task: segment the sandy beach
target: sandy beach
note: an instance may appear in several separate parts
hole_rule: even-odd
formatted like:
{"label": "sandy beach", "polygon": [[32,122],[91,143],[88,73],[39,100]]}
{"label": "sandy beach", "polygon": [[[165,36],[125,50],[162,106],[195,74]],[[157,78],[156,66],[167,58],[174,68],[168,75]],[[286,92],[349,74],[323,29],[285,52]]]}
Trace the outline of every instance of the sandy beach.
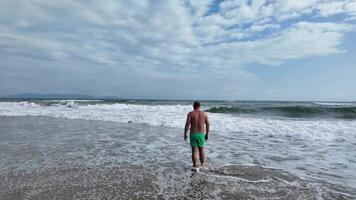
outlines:
{"label": "sandy beach", "polygon": [[[142,124],[66,119],[47,117],[0,117],[0,154],[1,158],[0,171],[0,199],[272,199],[352,199],[356,197],[353,183],[348,179],[337,174],[337,170],[347,170],[354,166],[340,166],[336,169],[313,171],[308,166],[308,159],[301,156],[289,155],[272,156],[273,152],[268,153],[269,145],[274,143],[274,148],[281,148],[290,138],[277,138],[254,136],[240,136],[236,139],[225,137],[219,137],[213,133],[207,147],[208,169],[199,173],[191,173],[189,160],[190,146],[181,139],[181,129],[165,127],[158,127]],[[265,162],[269,159],[280,164],[279,168]],[[297,151],[291,140],[288,145],[292,150]],[[229,148],[228,144],[233,143],[234,149]],[[306,171],[305,176],[301,171]]]}

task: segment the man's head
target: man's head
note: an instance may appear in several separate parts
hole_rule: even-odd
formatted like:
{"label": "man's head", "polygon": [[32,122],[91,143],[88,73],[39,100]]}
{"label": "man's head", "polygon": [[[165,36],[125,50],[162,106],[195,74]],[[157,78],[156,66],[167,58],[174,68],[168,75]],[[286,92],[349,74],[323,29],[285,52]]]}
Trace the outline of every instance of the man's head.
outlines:
{"label": "man's head", "polygon": [[199,101],[195,101],[193,104],[194,110],[201,108],[200,107],[200,102]]}

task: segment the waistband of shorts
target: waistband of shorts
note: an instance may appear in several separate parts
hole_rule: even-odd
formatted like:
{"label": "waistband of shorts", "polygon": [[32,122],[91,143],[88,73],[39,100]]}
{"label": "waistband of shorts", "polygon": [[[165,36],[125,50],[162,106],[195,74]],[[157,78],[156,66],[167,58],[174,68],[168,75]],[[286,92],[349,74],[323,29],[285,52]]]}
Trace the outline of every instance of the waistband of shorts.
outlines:
{"label": "waistband of shorts", "polygon": [[205,135],[205,133],[201,132],[196,132],[194,133],[189,133],[192,134],[201,134]]}

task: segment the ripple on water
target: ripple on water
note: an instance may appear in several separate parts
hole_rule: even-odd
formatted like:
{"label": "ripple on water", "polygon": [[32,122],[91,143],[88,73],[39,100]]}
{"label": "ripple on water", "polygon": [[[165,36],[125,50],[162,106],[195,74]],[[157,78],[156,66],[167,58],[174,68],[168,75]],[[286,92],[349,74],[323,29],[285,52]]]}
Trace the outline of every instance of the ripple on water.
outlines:
{"label": "ripple on water", "polygon": [[303,157],[295,155],[290,155],[292,156],[267,156],[264,158],[278,162],[287,161],[300,160],[304,159]]}

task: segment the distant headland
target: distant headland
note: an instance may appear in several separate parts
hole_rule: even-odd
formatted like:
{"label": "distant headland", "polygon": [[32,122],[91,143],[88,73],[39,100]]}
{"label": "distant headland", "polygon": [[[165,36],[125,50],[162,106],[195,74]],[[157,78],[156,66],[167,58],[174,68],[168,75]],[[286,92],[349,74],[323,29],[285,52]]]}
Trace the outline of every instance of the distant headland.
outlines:
{"label": "distant headland", "polygon": [[29,93],[20,93],[22,94],[8,95],[4,95],[0,96],[0,98],[7,99],[79,99],[77,100],[84,99],[121,99],[120,97],[116,96],[95,96],[83,94],[72,94],[74,93],[62,94],[55,93],[49,94]]}

